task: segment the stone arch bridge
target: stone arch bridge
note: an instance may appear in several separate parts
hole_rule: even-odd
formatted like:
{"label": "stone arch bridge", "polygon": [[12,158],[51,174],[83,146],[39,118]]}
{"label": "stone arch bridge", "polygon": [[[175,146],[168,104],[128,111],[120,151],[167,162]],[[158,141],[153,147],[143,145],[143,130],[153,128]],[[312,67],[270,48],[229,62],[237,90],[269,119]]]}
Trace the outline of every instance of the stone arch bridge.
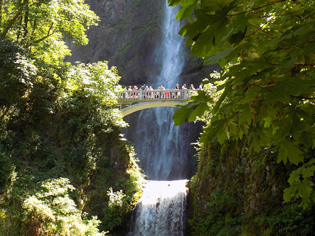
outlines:
{"label": "stone arch bridge", "polygon": [[157,107],[175,107],[181,105],[185,105],[190,98],[192,94],[193,90],[183,89],[173,89],[169,90],[129,90],[119,94],[118,102],[123,116],[126,116],[137,111],[150,108]]}

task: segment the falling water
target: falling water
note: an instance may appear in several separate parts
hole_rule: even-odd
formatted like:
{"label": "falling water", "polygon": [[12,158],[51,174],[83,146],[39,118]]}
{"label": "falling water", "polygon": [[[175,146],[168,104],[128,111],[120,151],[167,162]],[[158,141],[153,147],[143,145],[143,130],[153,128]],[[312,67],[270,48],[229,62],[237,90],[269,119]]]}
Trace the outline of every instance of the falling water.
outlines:
{"label": "falling water", "polygon": [[[137,204],[133,214],[133,218],[131,230],[128,235],[139,236],[183,236],[185,231],[185,203],[187,189],[186,188],[187,180],[165,181],[161,180],[177,179],[181,179],[185,178],[185,170],[187,165],[187,161],[184,157],[187,151],[187,147],[181,134],[180,127],[175,127],[172,120],[174,108],[155,108],[142,111],[138,118],[136,133],[137,137],[137,142],[135,142],[135,148],[140,158],[140,165],[150,181],[146,184],[142,197]],[[175,88],[176,84],[180,82],[180,77],[184,64],[184,39],[177,34],[180,27],[179,22],[174,19],[178,8],[168,7],[167,0],[165,0],[165,4],[163,25],[162,29],[163,33],[163,38],[155,56],[161,59],[161,73],[149,83],[155,88],[162,84],[167,89]]]}
{"label": "falling water", "polygon": [[[137,125],[137,131],[138,141],[134,146],[140,158],[140,165],[145,172],[149,179],[154,180],[180,179],[187,178],[185,172],[187,161],[184,157],[187,149],[182,141],[183,139],[180,134],[180,128],[173,125],[172,117],[175,108],[166,108],[164,107],[144,110],[139,114]],[[156,52],[156,56],[161,62],[161,70],[159,75],[148,82],[156,89],[161,84],[167,89],[175,88],[176,84],[180,82],[180,76],[184,63],[184,39],[178,33],[180,28],[179,21],[175,20],[175,16],[178,9],[173,7],[167,7],[167,0],[165,4],[164,17],[162,28],[163,38]]]}
{"label": "falling water", "polygon": [[145,187],[144,192],[135,209],[133,217],[134,221],[132,225],[132,233],[129,235],[146,236],[184,236],[185,226],[185,211],[186,189],[187,180],[179,180],[175,181],[150,181]]}

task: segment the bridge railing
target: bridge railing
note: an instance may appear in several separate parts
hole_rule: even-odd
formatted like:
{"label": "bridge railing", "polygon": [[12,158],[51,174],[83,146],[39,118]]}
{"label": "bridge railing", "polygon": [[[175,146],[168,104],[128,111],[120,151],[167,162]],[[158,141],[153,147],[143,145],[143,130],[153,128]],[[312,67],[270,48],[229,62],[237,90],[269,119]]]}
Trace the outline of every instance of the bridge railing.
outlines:
{"label": "bridge railing", "polygon": [[183,89],[168,89],[162,90],[158,89],[156,90],[128,90],[119,94],[119,96],[118,100],[128,101],[129,100],[186,100],[190,99],[193,90]]}

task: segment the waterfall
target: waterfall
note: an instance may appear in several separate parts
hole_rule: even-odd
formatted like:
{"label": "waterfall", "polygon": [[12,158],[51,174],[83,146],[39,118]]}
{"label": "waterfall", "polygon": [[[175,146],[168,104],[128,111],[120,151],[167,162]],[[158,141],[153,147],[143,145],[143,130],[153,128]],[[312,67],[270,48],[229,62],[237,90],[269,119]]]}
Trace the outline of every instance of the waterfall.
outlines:
{"label": "waterfall", "polygon": [[[178,180],[187,178],[185,170],[187,167],[187,152],[189,144],[186,139],[181,130],[182,127],[175,127],[172,118],[174,112],[174,108],[164,108],[159,108],[149,109],[141,111],[138,117],[135,133],[136,133],[135,149],[140,159],[139,165],[144,171],[150,181],[145,185],[143,194],[136,206],[133,215],[131,230],[128,234],[130,236],[183,236],[185,229],[186,188],[187,180]],[[180,84],[180,77],[184,64],[185,53],[184,44],[184,39],[177,34],[180,28],[179,21],[175,20],[176,13],[178,8],[169,7],[167,0],[165,0],[164,18],[162,28],[163,38],[156,52],[156,56],[161,62],[161,69],[160,74],[147,83],[156,89],[161,84],[167,89],[175,88],[176,84]],[[165,180],[175,179],[177,181],[165,181]]]}
{"label": "waterfall", "polygon": [[185,214],[186,186],[187,180],[178,180],[176,181],[149,181],[145,187],[143,194],[137,205],[133,215],[135,222],[133,222],[132,231],[129,235],[146,236],[184,236],[185,223]]}
{"label": "waterfall", "polygon": [[[185,173],[187,162],[185,155],[187,147],[183,141],[183,136],[180,132],[180,127],[175,127],[173,123],[172,116],[175,108],[155,108],[141,111],[138,117],[136,132],[137,140],[135,143],[135,148],[140,158],[140,165],[147,175],[148,179],[155,180],[180,179],[186,178]],[[175,20],[175,16],[178,8],[169,7],[166,0],[165,1],[164,18],[162,28],[162,36],[161,45],[158,45],[156,52],[156,59],[161,61],[161,70],[159,75],[147,82],[156,89],[162,84],[167,89],[175,88],[176,84],[180,82],[180,77],[184,64],[185,53],[184,44],[184,40],[178,33],[180,28],[179,21]]]}

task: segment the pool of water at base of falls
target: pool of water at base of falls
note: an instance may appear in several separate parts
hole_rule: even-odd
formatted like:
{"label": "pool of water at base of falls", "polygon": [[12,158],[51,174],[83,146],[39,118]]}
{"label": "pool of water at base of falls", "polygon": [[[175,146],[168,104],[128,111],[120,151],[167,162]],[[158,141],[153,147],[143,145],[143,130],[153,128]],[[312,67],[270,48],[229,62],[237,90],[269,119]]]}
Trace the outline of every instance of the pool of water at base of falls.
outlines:
{"label": "pool of water at base of falls", "polygon": [[133,213],[131,225],[131,229],[127,236],[185,236],[186,212],[187,180],[176,180],[174,181],[148,181],[144,187],[143,193],[134,210]]}

